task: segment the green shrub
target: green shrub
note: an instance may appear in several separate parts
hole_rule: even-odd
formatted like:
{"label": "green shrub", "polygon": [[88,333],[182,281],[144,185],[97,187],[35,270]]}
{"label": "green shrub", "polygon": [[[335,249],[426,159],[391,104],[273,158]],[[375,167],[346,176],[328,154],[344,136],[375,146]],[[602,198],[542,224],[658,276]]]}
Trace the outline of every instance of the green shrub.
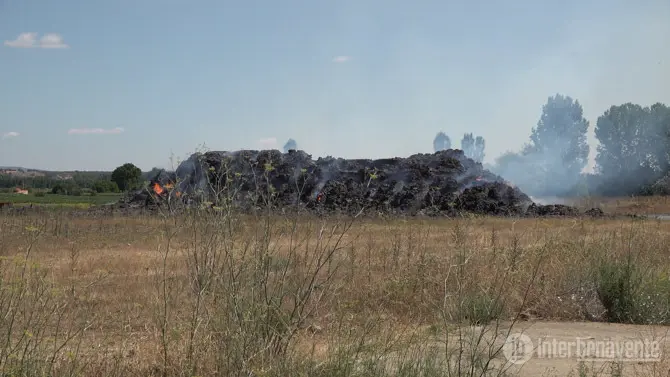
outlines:
{"label": "green shrub", "polygon": [[604,261],[599,265],[596,280],[597,293],[601,302],[606,310],[605,316],[608,322],[623,323],[631,323],[635,322],[635,297],[640,291],[641,282],[638,271],[629,258],[624,262],[618,262]]}
{"label": "green shrub", "polygon": [[461,303],[460,311],[461,310],[460,316],[468,321],[471,325],[484,325],[489,323],[494,320],[499,319],[503,312],[503,306],[499,298],[484,292],[478,292],[471,295],[466,295]]}
{"label": "green shrub", "polygon": [[641,264],[634,263],[631,256],[622,261],[601,261],[597,268],[596,279],[597,294],[606,311],[605,318],[608,322],[639,324],[670,324],[670,282],[667,277],[652,270],[645,270]]}

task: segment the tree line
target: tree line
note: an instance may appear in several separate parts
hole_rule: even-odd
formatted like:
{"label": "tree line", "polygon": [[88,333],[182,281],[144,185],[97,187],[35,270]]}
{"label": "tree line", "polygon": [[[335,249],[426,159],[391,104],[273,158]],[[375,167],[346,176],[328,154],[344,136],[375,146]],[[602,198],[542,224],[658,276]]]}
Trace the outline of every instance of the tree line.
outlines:
{"label": "tree line", "polygon": [[[484,158],[485,141],[482,136],[473,137],[475,136],[471,133],[465,133],[461,140],[460,149],[464,152],[465,156],[472,159],[477,162],[482,162]],[[433,141],[433,149],[435,152],[443,150],[451,149],[452,145],[450,137],[442,131],[439,131]]]}
{"label": "tree line", "polygon": [[139,188],[148,180],[155,176],[161,169],[155,168],[147,172],[142,172],[138,167],[131,163],[125,163],[111,172],[74,172],[70,174],[71,178],[63,179],[62,173],[46,172],[42,175],[32,176],[20,176],[12,174],[0,174],[0,191],[11,192],[15,187],[32,189],[36,191],[64,195],[80,195],[84,192],[97,193],[117,193]]}
{"label": "tree line", "polygon": [[[531,130],[528,140],[519,151],[509,151],[498,157],[493,165],[486,166],[492,171],[518,186],[522,191],[534,196],[557,196],[600,195],[605,196],[670,194],[670,109],[666,104],[658,103],[645,107],[638,104],[628,103],[612,106],[599,116],[594,127],[594,132],[599,144],[596,151],[594,173],[584,173],[591,151],[586,138],[591,124],[583,117],[583,108],[579,101],[569,96],[557,94],[548,99],[535,126]],[[461,142],[461,148],[467,156],[479,162],[483,161],[484,139],[466,133]],[[434,139],[433,146],[435,151],[451,148],[451,139],[443,132],[439,132]]]}

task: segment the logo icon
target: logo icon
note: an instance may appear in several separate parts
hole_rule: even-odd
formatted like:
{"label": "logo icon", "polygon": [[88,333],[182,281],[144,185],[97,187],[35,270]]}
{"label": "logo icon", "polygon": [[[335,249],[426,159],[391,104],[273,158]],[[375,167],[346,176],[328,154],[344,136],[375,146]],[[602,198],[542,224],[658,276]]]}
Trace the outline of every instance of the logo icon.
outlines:
{"label": "logo icon", "polygon": [[530,337],[521,333],[515,333],[508,336],[503,347],[503,353],[506,359],[512,364],[519,365],[526,363],[532,357],[534,348],[533,343]]}

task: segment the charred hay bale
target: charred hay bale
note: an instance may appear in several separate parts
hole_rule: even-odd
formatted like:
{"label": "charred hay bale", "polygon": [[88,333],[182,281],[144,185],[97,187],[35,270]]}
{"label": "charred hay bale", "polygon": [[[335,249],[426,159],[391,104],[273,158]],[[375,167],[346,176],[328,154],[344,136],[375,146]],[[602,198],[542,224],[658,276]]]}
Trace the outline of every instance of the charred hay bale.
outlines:
{"label": "charred hay bale", "polygon": [[515,215],[520,215],[524,213],[524,207],[531,201],[530,198],[518,190],[499,182],[488,183],[466,189],[456,198],[454,208],[458,211],[494,215],[504,215],[508,216]]}
{"label": "charred hay bale", "polygon": [[594,217],[602,217],[605,215],[602,209],[598,208],[592,208],[587,210],[583,213],[587,216]]}
{"label": "charred hay bale", "polygon": [[207,186],[207,177],[204,171],[204,156],[200,153],[195,153],[186,160],[179,164],[175,172],[179,183],[179,190],[184,193],[188,193],[192,195],[197,189]]}
{"label": "charred hay bale", "polygon": [[542,205],[538,205],[534,203],[529,206],[526,214],[530,216],[539,216],[544,217],[548,216],[552,217],[575,216],[579,215],[579,210],[575,207],[560,204]]}
{"label": "charred hay bale", "polygon": [[[285,153],[275,150],[241,150],[234,152],[212,152],[194,154],[177,168],[176,178],[181,182],[179,188],[188,198],[201,196],[205,200],[215,203],[224,195],[238,208],[249,210],[270,205],[278,208],[299,207],[321,212],[355,213],[364,208],[372,212],[402,214],[455,214],[459,212],[470,212],[494,215],[521,215],[532,200],[518,189],[509,185],[500,177],[484,169],[481,164],[467,158],[461,150],[447,150],[429,154],[416,154],[406,158],[366,159],[319,158],[315,161],[306,152],[293,150]],[[530,213],[572,213],[568,210],[543,209],[536,206],[530,209]],[[128,202],[148,204],[144,193],[138,193]]]}
{"label": "charred hay bale", "polygon": [[176,172],[169,172],[164,169],[161,169],[153,178],[152,176],[151,183],[152,183],[156,182],[162,185],[163,185],[176,182],[177,178],[177,176]]}

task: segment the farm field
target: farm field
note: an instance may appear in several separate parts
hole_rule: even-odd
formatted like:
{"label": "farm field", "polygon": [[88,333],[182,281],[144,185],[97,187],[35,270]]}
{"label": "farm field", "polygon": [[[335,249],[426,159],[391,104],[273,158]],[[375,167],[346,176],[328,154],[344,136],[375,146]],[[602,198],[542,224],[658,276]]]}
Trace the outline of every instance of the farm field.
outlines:
{"label": "farm field", "polygon": [[[42,213],[0,213],[0,331],[0,375],[163,376],[460,376],[489,375],[558,376],[603,375],[668,376],[666,326],[670,321],[670,220],[547,218],[513,219],[474,216],[456,219],[411,218],[386,220],[274,216],[251,217],[222,212],[200,212],[176,217],[138,216],[83,218],[65,211]],[[573,357],[533,358],[522,365],[509,365],[501,348],[507,335],[523,330],[533,339],[651,340],[660,344],[662,350],[660,360],[582,363]],[[664,213],[667,203],[665,198],[603,200],[603,209],[638,208],[641,213]]]}
{"label": "farm field", "polygon": [[51,206],[75,206],[84,207],[92,205],[101,205],[118,201],[122,194],[108,193],[103,193],[91,196],[92,195],[84,195],[78,196],[51,194],[46,194],[42,196],[38,196],[33,194],[26,195],[9,193],[0,193],[0,203],[12,203],[16,205],[24,205],[35,204]]}

